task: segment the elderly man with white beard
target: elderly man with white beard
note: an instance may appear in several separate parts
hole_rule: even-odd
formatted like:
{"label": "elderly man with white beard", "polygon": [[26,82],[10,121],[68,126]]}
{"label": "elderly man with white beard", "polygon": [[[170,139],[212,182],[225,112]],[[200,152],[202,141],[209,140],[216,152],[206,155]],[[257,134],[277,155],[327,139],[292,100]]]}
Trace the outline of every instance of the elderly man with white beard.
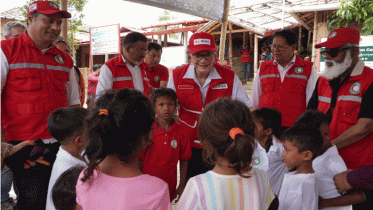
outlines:
{"label": "elderly man with white beard", "polygon": [[[325,47],[320,54],[326,59],[324,72],[317,82],[316,86],[307,108],[324,112],[328,117],[330,121],[330,139],[337,147],[348,168],[354,170],[369,165],[373,165],[373,78],[373,70],[365,65],[363,61],[359,59],[359,49],[360,33],[358,30],[350,28],[340,28],[332,31],[326,41],[315,46],[317,48]],[[353,208],[354,210],[359,209],[366,209],[367,206],[373,206],[373,199],[369,199],[373,195],[372,190],[368,191],[364,191],[367,198],[366,201]]]}

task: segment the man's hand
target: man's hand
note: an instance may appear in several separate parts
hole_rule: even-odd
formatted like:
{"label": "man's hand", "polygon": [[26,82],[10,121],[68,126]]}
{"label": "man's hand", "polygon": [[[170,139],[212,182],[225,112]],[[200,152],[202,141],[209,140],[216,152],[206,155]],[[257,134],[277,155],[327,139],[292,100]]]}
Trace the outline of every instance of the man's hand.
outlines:
{"label": "man's hand", "polygon": [[333,179],[334,179],[335,184],[338,191],[338,193],[342,194],[342,193],[347,191],[353,188],[348,184],[347,179],[347,174],[353,170],[349,169],[346,171],[335,175]]}

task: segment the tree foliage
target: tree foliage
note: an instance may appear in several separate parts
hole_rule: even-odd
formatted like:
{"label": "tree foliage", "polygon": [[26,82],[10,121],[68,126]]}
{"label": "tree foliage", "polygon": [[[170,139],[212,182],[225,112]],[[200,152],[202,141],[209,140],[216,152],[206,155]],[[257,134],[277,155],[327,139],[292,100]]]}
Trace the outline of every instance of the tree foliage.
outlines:
{"label": "tree foliage", "polygon": [[[84,16],[84,14],[82,14],[84,7],[88,1],[89,0],[68,0],[67,10],[71,13],[72,17],[68,20],[68,41],[70,44],[71,50],[74,55],[79,46],[78,44],[78,40],[74,38],[77,32],[83,32],[80,28],[83,24],[82,20]],[[29,4],[35,1],[36,0],[28,0],[24,6],[23,7],[23,14],[26,18],[27,13],[27,9]],[[60,0],[49,0],[55,3],[60,7]]]}
{"label": "tree foliage", "polygon": [[[176,19],[176,17],[172,16],[171,11],[167,10],[163,10],[163,13],[160,14],[157,19],[159,23],[160,22],[165,22],[167,21]],[[178,39],[180,33],[175,33],[177,34],[169,34],[169,37],[174,39]],[[163,26],[158,28],[157,28],[152,31],[159,31],[164,30],[167,28]],[[171,25],[173,26],[168,26],[167,29],[172,29],[179,28],[179,26],[177,25]]]}
{"label": "tree foliage", "polygon": [[362,33],[368,35],[373,35],[373,0],[340,0],[340,9],[330,19],[329,26],[332,28],[336,28],[348,26],[351,21],[355,21],[358,23],[364,22],[364,25],[362,29]]}

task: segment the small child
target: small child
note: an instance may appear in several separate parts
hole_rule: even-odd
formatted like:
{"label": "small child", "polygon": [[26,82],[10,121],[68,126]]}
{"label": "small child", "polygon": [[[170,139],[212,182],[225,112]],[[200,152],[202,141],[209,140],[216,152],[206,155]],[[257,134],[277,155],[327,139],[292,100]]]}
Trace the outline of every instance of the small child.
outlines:
{"label": "small child", "polygon": [[77,205],[76,200],[76,193],[75,186],[76,186],[79,175],[85,167],[80,165],[79,165],[72,167],[67,170],[61,174],[53,186],[51,195],[54,205],[54,207],[58,210],[75,210]]}
{"label": "small child", "polygon": [[284,148],[282,144],[278,141],[281,122],[281,114],[278,110],[271,108],[263,107],[252,112],[254,116],[255,120],[256,130],[256,148],[254,152],[252,162],[252,166],[261,169],[265,171],[268,178],[271,186],[275,195],[279,195],[279,194],[283,180],[284,174],[288,172],[288,169],[285,165],[282,155]]}
{"label": "small child", "polygon": [[86,210],[95,209],[151,209],[170,210],[172,209],[169,197],[169,192],[167,184],[162,180],[156,177],[142,174],[139,168],[137,157],[148,145],[151,128],[154,121],[155,115],[153,108],[148,98],[138,90],[130,89],[125,88],[115,92],[113,99],[108,105],[108,109],[100,109],[91,113],[87,120],[88,127],[87,134],[88,143],[84,155],[89,161],[88,167],[81,173],[76,187],[78,207]]}
{"label": "small child", "polygon": [[319,196],[319,209],[336,210],[347,210],[351,209],[351,205],[365,201],[365,197],[363,192],[359,190],[355,190],[351,191],[346,194],[341,196],[338,192],[333,180],[334,175],[346,171],[347,169],[346,165],[342,158],[339,154],[336,146],[332,144],[330,140],[329,123],[326,115],[320,111],[313,111],[309,110],[300,115],[294,125],[300,125],[302,124],[307,125],[319,130],[323,138],[323,145],[321,155],[313,160],[313,167],[316,176]]}
{"label": "small child", "polygon": [[282,154],[284,158],[285,165],[289,168],[290,173],[285,174],[279,195],[279,210],[318,210],[318,198],[316,177],[312,167],[312,161],[318,156],[321,151],[323,140],[319,131],[316,129],[309,126],[301,125],[291,127],[284,132],[281,137],[281,140],[285,149]]}
{"label": "small child", "polygon": [[56,156],[56,159],[53,165],[51,176],[49,181],[47,198],[46,205],[46,210],[54,210],[55,208],[52,200],[51,193],[53,187],[56,181],[61,174],[68,169],[73,166],[79,165],[86,166],[86,164],[83,159],[81,155],[86,143],[85,139],[83,136],[85,129],[85,118],[88,116],[89,112],[87,109],[78,107],[69,107],[67,108],[61,108],[56,110],[52,112],[48,118],[47,122],[48,130],[52,137],[56,139],[61,145]]}
{"label": "small child", "polygon": [[219,99],[207,105],[202,114],[198,127],[198,131],[201,142],[204,147],[204,160],[209,163],[215,165],[212,170],[194,177],[190,178],[182,195],[178,204],[178,209],[252,209],[264,210],[271,209],[277,209],[278,201],[270,188],[269,181],[264,171],[251,167],[250,165],[255,145],[254,137],[255,127],[250,110],[243,102],[226,99]]}
{"label": "small child", "polygon": [[[177,95],[176,95],[175,91],[169,88],[159,88],[154,91],[150,97],[152,103],[157,117],[152,127],[152,141],[151,145],[147,151],[140,153],[139,160],[143,161],[142,172],[159,178],[167,183],[170,191],[170,200],[172,201],[176,196],[180,197],[184,189],[185,183],[188,160],[191,156],[191,148],[189,142],[185,137],[185,135],[173,118],[172,118],[176,110]],[[180,159],[180,182],[178,188],[176,188],[177,182],[177,166]]]}

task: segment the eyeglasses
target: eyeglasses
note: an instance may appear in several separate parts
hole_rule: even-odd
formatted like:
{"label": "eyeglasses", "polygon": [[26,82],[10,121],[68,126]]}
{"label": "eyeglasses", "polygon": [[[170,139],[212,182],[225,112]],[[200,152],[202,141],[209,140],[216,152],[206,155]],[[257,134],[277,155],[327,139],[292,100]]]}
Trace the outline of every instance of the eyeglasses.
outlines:
{"label": "eyeglasses", "polygon": [[351,49],[354,47],[345,47],[343,48],[332,48],[330,49],[326,48],[322,51],[320,53],[324,58],[328,55],[332,58],[333,58],[337,57],[339,53],[347,49]]}
{"label": "eyeglasses", "polygon": [[290,46],[288,45],[283,45],[285,46],[277,45],[271,45],[271,50],[273,50],[277,49],[279,51],[283,51],[284,50],[286,46]]}
{"label": "eyeglasses", "polygon": [[215,56],[215,54],[213,53],[208,53],[204,55],[200,54],[194,54],[192,55],[194,59],[198,61],[202,60],[203,56],[206,60],[212,60]]}
{"label": "eyeglasses", "polygon": [[148,51],[148,49],[145,49],[137,48],[132,45],[131,45],[135,50],[142,54],[146,54]]}

